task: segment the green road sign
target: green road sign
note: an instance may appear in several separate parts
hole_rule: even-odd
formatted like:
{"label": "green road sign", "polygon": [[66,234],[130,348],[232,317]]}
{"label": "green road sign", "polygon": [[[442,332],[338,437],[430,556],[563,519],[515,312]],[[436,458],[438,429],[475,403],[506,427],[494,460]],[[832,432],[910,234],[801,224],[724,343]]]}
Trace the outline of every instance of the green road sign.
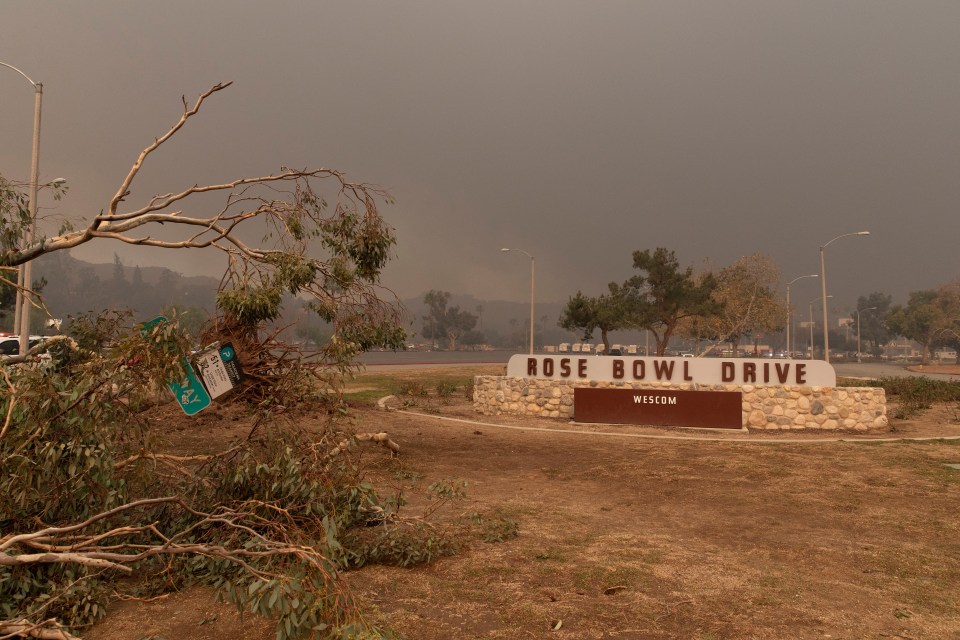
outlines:
{"label": "green road sign", "polygon": [[[210,396],[197,377],[195,371],[185,357],[180,361],[186,377],[179,382],[170,382],[168,385],[185,414],[192,416],[211,405]],[[154,328],[165,324],[167,320],[164,316],[159,316],[153,319],[143,323],[140,330],[143,336],[149,335]]]}
{"label": "green road sign", "polygon": [[180,382],[170,382],[168,386],[174,394],[183,411],[188,415],[193,415],[206,408],[211,404],[210,396],[197,377],[195,371],[188,361],[184,358],[181,363],[186,373],[186,379]]}

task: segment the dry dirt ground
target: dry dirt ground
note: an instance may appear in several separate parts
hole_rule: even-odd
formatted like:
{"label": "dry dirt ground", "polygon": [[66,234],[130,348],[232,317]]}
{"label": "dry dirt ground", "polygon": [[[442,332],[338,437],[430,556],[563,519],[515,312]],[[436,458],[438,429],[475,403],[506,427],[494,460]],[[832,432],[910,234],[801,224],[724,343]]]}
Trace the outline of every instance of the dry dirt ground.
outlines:
{"label": "dry dirt ground", "polygon": [[[880,434],[843,434],[844,440],[822,441],[823,434],[731,434],[658,428],[575,425],[558,421],[478,417],[462,393],[443,401],[423,399],[400,411],[357,410],[360,430],[385,431],[403,448],[397,460],[370,444],[363,450],[372,480],[385,486],[407,485],[414,514],[425,487],[436,480],[459,477],[468,481],[467,498],[442,517],[473,511],[502,514],[519,524],[519,536],[496,544],[469,538],[459,553],[418,568],[369,567],[348,574],[348,581],[368,619],[384,623],[409,640],[488,639],[887,639],[960,639],[960,470],[945,465],[960,463],[960,435],[960,406],[941,404],[914,421],[891,420],[892,431]],[[215,603],[208,590],[194,589],[151,602],[117,602],[105,620],[84,636],[93,640],[272,639],[275,633],[268,620],[239,616],[231,607]],[[171,439],[179,450],[202,449],[247,434],[244,417],[221,412],[173,428]]]}

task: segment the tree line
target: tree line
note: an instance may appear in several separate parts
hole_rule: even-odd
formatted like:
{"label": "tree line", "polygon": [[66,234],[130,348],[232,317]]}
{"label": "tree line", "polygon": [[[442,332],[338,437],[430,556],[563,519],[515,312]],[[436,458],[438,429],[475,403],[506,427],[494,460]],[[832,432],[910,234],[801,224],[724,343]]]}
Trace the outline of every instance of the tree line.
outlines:
{"label": "tree line", "polygon": [[776,330],[783,327],[787,309],[775,293],[780,274],[772,259],[759,253],[744,257],[715,273],[710,270],[696,271],[691,267],[682,268],[674,252],[661,247],[652,250],[634,251],[633,268],[638,272],[621,283],[609,282],[606,293],[591,297],[579,291],[570,298],[560,320],[561,327],[582,331],[584,339],[591,339],[594,331],[599,331],[605,349],[610,349],[609,332],[626,329],[648,330],[654,338],[657,356],[664,356],[672,339],[682,337],[696,343],[699,353],[716,344],[729,342],[736,346],[743,337]]}
{"label": "tree line", "polygon": [[[597,333],[606,350],[610,348],[610,334],[617,331],[650,331],[657,355],[664,356],[673,340],[683,339],[700,355],[722,344],[729,344],[734,354],[742,341],[784,331],[791,312],[779,295],[780,271],[774,260],[761,252],[742,257],[726,267],[697,269],[681,266],[674,251],[661,247],[632,253],[634,274],[622,282],[609,282],[604,293],[593,296],[580,291],[569,297],[556,324],[564,330],[577,332],[587,342]],[[960,351],[960,280],[937,288],[913,292],[905,305],[893,305],[892,296],[877,291],[858,298],[856,309],[850,313],[847,334],[831,329],[831,343],[849,352],[858,348],[848,332],[861,335],[863,352],[881,355],[884,346],[899,335],[921,344],[925,360],[938,348],[950,348]],[[423,300],[427,312],[422,318],[421,335],[448,349],[488,342],[494,333],[477,329],[484,308],[478,304],[474,313],[450,303],[452,294],[432,289]],[[537,336],[543,336],[549,324],[545,315],[536,325]],[[822,341],[822,329],[811,331],[813,345]],[[521,338],[523,323],[513,323]],[[515,339],[510,346],[524,343]]]}
{"label": "tree line", "polygon": [[[655,339],[657,355],[664,355],[672,338],[681,337],[695,343],[699,354],[721,343],[730,343],[735,354],[739,342],[745,338],[784,330],[789,311],[777,293],[780,276],[778,267],[770,257],[760,253],[742,257],[723,269],[695,271],[692,267],[681,268],[674,252],[662,248],[633,252],[633,267],[639,272],[621,283],[609,282],[606,293],[593,297],[579,292],[570,297],[559,324],[568,329],[581,331],[585,340],[591,339],[594,331],[598,331],[605,348],[609,348],[609,332],[630,329],[648,329]],[[924,359],[928,359],[935,348],[946,347],[960,351],[960,280],[936,289],[912,292],[906,305],[893,305],[891,296],[878,292],[859,297],[856,311],[850,314],[851,328],[859,333],[877,356],[883,346],[898,334],[922,345]]]}

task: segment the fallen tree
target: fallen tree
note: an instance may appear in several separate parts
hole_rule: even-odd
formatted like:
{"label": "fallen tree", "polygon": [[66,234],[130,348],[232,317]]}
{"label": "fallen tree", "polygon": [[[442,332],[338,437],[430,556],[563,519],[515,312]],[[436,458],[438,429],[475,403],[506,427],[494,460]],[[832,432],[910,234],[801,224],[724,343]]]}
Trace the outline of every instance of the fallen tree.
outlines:
{"label": "fallen tree", "polygon": [[[247,610],[278,619],[278,638],[339,635],[362,629],[374,639],[382,633],[359,619],[338,575],[347,567],[373,560],[391,562],[380,546],[374,552],[350,529],[367,526],[372,512],[381,524],[395,518],[395,508],[364,481],[349,452],[351,443],[368,440],[398,450],[387,434],[355,434],[336,418],[342,413],[339,390],[356,354],[375,345],[398,346],[405,341],[395,298],[378,283],[395,241],[393,231],[380,216],[376,204],[390,197],[374,185],[350,182],[336,169],[282,169],[274,174],[192,186],[153,197],[136,207],[125,207],[134,182],[154,154],[177,134],[225,84],[214,85],[190,106],[185,99],[178,122],[143,149],[107,206],[80,228],[33,240],[27,231],[33,221],[18,214],[0,220],[0,267],[6,272],[48,253],[105,240],[170,249],[220,251],[227,263],[217,300],[219,313],[203,335],[203,342],[233,341],[247,377],[233,401],[248,403],[256,419],[247,440],[210,455],[175,455],[158,451],[146,419],[167,382],[182,379],[185,355],[196,346],[174,319],[146,330],[109,314],[75,322],[75,341],[55,341],[1,366],[5,392],[0,400],[0,468],[0,637],[71,638],[102,615],[117,576],[136,576],[130,587],[139,590],[165,589],[198,580],[215,585],[222,596]],[[285,295],[299,296],[330,326],[332,338],[312,354],[282,341],[276,322]],[[312,400],[331,418],[321,433],[260,428],[279,412]],[[430,553],[407,553],[403,545],[395,545],[402,558],[431,558],[449,547],[433,530],[417,529],[424,537],[404,537],[406,545],[426,544]],[[215,193],[224,193],[224,204],[206,213],[194,213]],[[40,351],[51,353],[52,363],[39,367]]]}

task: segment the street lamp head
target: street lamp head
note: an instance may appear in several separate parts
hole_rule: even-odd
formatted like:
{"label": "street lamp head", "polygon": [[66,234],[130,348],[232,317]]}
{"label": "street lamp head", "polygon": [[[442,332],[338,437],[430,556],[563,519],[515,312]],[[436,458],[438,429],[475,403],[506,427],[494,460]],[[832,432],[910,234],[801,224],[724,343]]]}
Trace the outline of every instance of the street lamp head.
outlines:
{"label": "street lamp head", "polygon": [[6,67],[16,72],[26,79],[28,82],[36,88],[43,85],[34,81],[21,70],[14,66],[4,62],[0,62],[0,66]]}
{"label": "street lamp head", "polygon": [[502,247],[501,252],[506,252],[511,250],[508,248],[503,248]]}
{"label": "street lamp head", "polygon": [[870,231],[866,231],[853,232],[840,235],[832,239],[820,247],[821,254],[826,247],[833,243],[833,242],[842,238],[856,236],[870,235]]}
{"label": "street lamp head", "polygon": [[52,185],[58,185],[66,183],[68,181],[64,178],[57,178],[47,184]]}
{"label": "street lamp head", "polygon": [[799,276],[789,281],[787,284],[788,287],[795,282],[801,279],[810,278],[816,278],[820,276],[817,274],[808,274],[810,275],[805,275]]}

